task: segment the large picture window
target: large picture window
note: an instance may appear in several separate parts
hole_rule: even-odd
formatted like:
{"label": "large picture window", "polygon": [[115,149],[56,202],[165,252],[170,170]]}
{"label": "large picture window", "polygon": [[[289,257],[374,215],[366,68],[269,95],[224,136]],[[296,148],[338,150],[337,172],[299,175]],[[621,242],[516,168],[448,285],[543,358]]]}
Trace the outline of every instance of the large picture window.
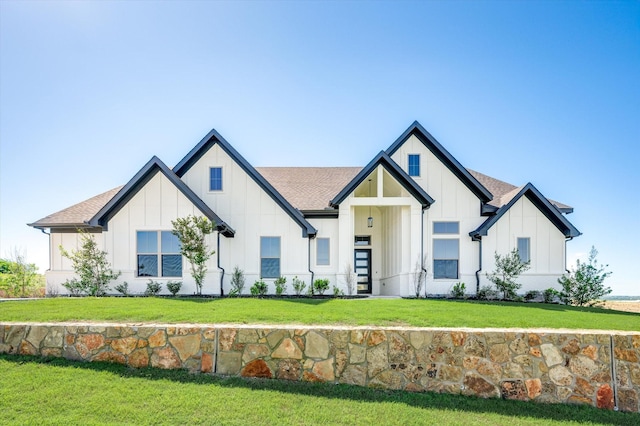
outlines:
{"label": "large picture window", "polygon": [[280,278],[280,237],[261,237],[260,244],[261,268],[261,278]]}
{"label": "large picture window", "polygon": [[182,277],[182,257],[180,253],[180,243],[178,238],[169,231],[137,231],[137,276],[142,277]]}
{"label": "large picture window", "polygon": [[420,176],[420,155],[418,154],[409,154],[408,157],[408,172],[409,176],[413,176],[418,177]]}
{"label": "large picture window", "polygon": [[528,238],[517,238],[517,248],[520,259],[522,263],[525,263],[530,261],[530,238],[526,237]]}
{"label": "large picture window", "polygon": [[434,239],[433,243],[434,269],[434,279],[457,279],[459,271],[459,239]]}
{"label": "large picture window", "polygon": [[210,186],[209,191],[222,191],[223,187],[222,176],[222,167],[210,167]]}
{"label": "large picture window", "polygon": [[330,238],[316,238],[316,265],[330,265]]}

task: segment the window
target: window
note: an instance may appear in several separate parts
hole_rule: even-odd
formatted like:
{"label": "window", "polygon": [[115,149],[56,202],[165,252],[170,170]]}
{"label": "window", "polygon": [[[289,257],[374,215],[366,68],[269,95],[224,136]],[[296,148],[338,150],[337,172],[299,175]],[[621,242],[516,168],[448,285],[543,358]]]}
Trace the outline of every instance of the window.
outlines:
{"label": "window", "polygon": [[180,253],[180,243],[178,238],[169,231],[137,231],[137,276],[142,277],[182,277],[182,257]]}
{"label": "window", "polygon": [[371,236],[355,236],[354,246],[370,246],[371,244]]}
{"label": "window", "polygon": [[261,278],[280,278],[280,237],[261,237],[260,245],[261,249]]}
{"label": "window", "polygon": [[517,238],[517,249],[521,262],[525,263],[530,261],[530,238]]}
{"label": "window", "polygon": [[316,238],[316,265],[330,265],[330,243],[329,245],[330,239],[328,238]]}
{"label": "window", "polygon": [[210,191],[222,191],[223,188],[222,183],[222,168],[220,167],[211,167],[210,170]]}
{"label": "window", "polygon": [[433,234],[459,234],[459,222],[433,222]]}
{"label": "window", "polygon": [[420,155],[418,154],[409,154],[408,157],[408,172],[409,176],[420,176]]}
{"label": "window", "polygon": [[459,248],[459,239],[434,239],[433,251],[434,261],[434,279],[458,279]]}

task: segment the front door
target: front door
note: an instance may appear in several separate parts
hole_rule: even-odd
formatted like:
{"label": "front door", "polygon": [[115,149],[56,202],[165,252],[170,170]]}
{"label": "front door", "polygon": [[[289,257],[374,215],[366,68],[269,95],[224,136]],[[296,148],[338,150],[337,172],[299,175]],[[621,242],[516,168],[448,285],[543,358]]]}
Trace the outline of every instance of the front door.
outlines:
{"label": "front door", "polygon": [[355,272],[357,275],[357,294],[371,294],[372,290],[371,261],[371,249],[355,249],[354,260],[355,268]]}

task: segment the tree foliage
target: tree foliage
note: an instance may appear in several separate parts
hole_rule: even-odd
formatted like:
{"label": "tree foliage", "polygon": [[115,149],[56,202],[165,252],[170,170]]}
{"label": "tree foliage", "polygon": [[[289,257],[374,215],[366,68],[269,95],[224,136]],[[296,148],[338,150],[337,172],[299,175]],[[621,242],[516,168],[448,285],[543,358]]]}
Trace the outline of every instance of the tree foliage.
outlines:
{"label": "tree foliage", "polygon": [[495,285],[498,290],[503,293],[503,299],[512,299],[516,297],[516,291],[523,286],[516,281],[519,276],[530,268],[530,261],[522,262],[517,249],[514,249],[506,255],[500,255],[496,252],[494,255],[495,259],[495,270],[485,276]]}
{"label": "tree foliage", "polygon": [[598,303],[598,299],[612,292],[611,287],[605,287],[603,283],[606,278],[610,276],[612,272],[606,271],[607,265],[598,264],[596,259],[598,252],[592,245],[588,259],[586,263],[581,262],[577,260],[575,268],[568,274],[564,274],[558,281],[562,287],[560,294],[560,298],[564,303],[579,306],[592,306]]}
{"label": "tree foliage", "polygon": [[118,278],[121,273],[113,271],[107,257],[107,252],[99,249],[96,241],[93,235],[84,231],[79,231],[81,242],[81,246],[79,250],[73,250],[69,253],[61,244],[59,247],[61,254],[71,260],[73,269],[78,277],[66,281],[61,285],[69,290],[71,294],[75,295],[104,296],[109,289],[109,282]]}
{"label": "tree foliage", "polygon": [[11,253],[10,259],[0,259],[0,289],[4,290],[9,296],[18,297],[26,297],[31,296],[34,292],[43,282],[42,276],[37,273],[37,265],[27,262],[26,257],[19,249],[14,248]]}
{"label": "tree foliage", "polygon": [[206,242],[206,236],[214,231],[216,225],[205,217],[190,215],[184,218],[179,218],[172,222],[173,228],[172,233],[177,236],[181,244],[181,254],[189,261],[191,269],[191,274],[196,283],[198,294],[202,294],[202,287],[207,270],[206,262],[211,258],[215,251],[209,249]]}

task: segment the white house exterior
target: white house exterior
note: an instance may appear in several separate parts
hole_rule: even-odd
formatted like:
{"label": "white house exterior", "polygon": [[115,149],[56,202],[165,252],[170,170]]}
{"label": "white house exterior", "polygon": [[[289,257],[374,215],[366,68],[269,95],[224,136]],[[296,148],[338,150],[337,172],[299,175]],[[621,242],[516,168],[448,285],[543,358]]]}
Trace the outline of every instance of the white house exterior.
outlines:
{"label": "white house exterior", "polygon": [[345,270],[350,266],[357,273],[358,293],[378,295],[414,295],[414,275],[423,268],[426,272],[426,294],[447,295],[455,283],[464,282],[471,294],[487,283],[486,274],[494,269],[494,253],[505,254],[517,247],[522,257],[530,260],[531,268],[520,277],[523,292],[557,286],[557,279],[565,272],[566,242],[581,234],[564,216],[573,208],[545,198],[531,183],[518,187],[464,168],[433,136],[415,121],[386,151],[381,151],[366,167],[284,167],[254,168],[214,129],[171,170],[155,156],[126,184],[29,224],[50,234],[50,269],[46,274],[48,289],[64,294],[63,282],[74,276],[69,259],[62,257],[59,248],[78,249],[80,229],[94,233],[99,246],[106,252],[114,270],[123,272],[117,282],[127,281],[132,292],[143,292],[149,279],[164,283],[170,280],[183,280],[182,294],[193,294],[196,289],[186,261],[179,254],[179,246],[170,232],[172,220],[189,215],[204,215],[216,223],[216,232],[209,236],[209,245],[217,251],[210,261],[202,293],[218,295],[230,292],[230,273],[236,265],[244,271],[248,287],[261,277],[274,292],[273,280],[279,276],[300,278],[309,284],[313,279],[326,278],[346,292]]}

